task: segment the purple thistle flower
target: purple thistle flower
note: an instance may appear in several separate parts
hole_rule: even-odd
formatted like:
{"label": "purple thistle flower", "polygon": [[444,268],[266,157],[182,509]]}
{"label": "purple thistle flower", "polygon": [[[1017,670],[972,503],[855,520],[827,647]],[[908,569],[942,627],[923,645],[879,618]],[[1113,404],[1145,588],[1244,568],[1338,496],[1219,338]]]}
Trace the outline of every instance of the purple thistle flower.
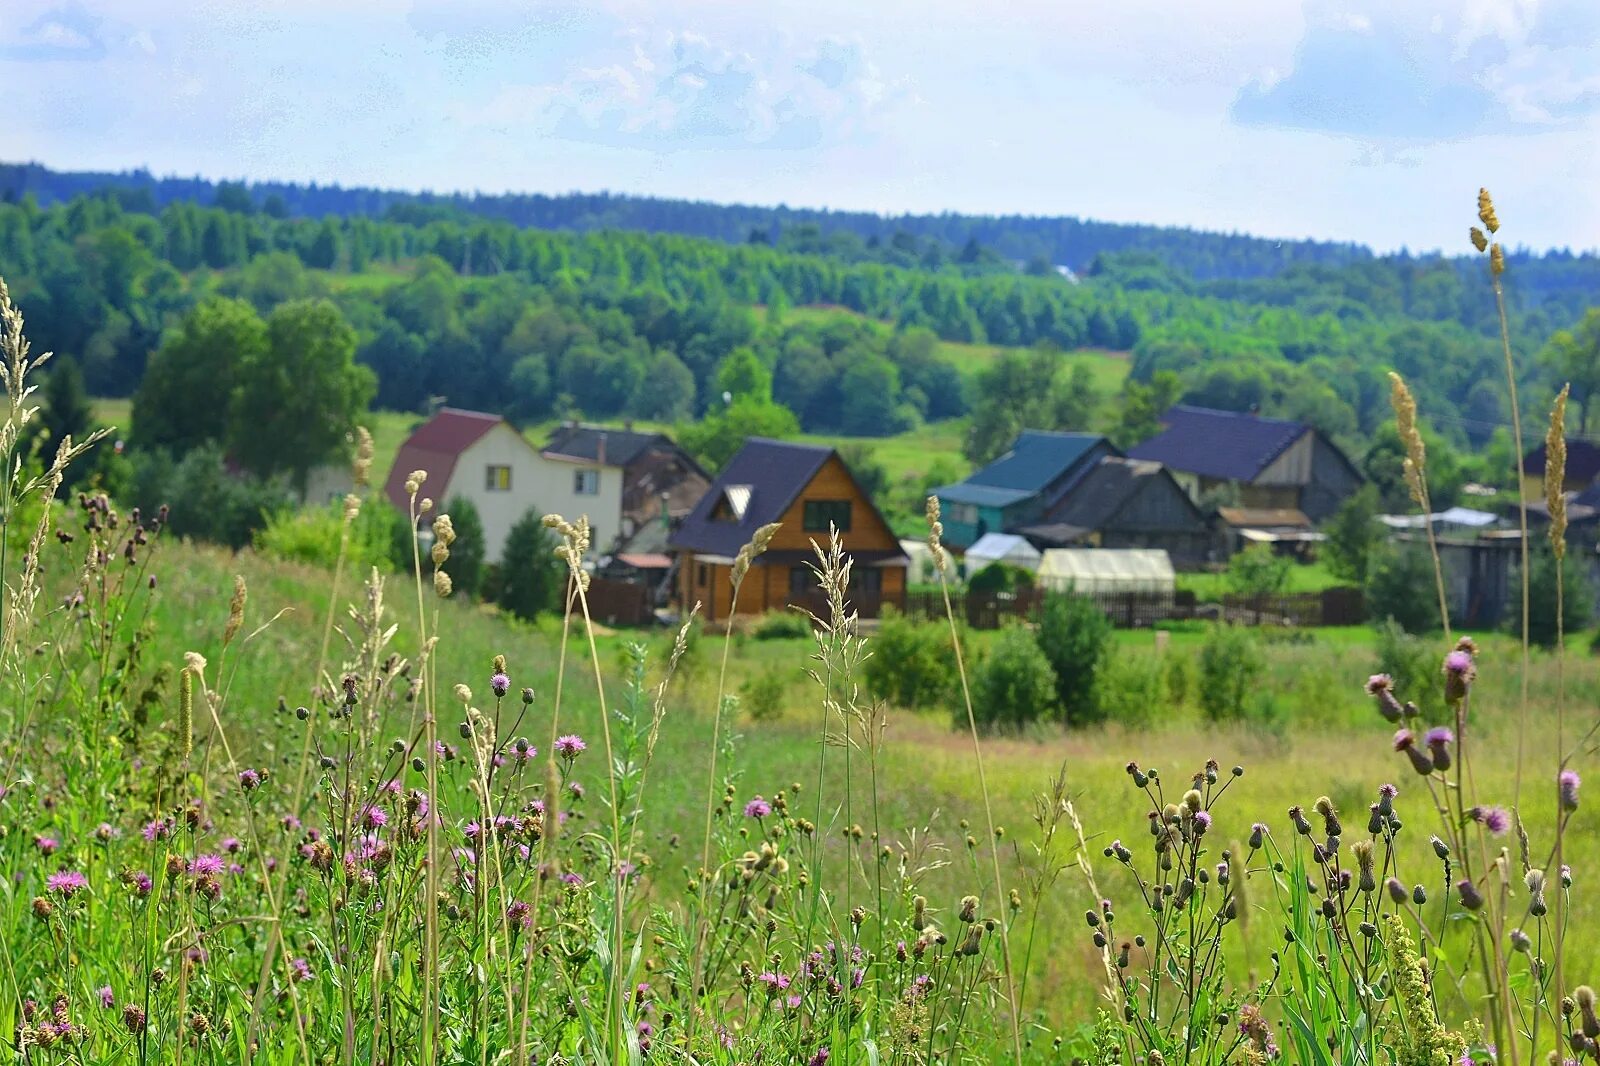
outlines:
{"label": "purple thistle flower", "polygon": [[227,866],[221,857],[213,854],[204,854],[196,857],[190,865],[190,872],[196,876],[220,876]]}
{"label": "purple thistle flower", "polygon": [[772,813],[772,806],[762,797],[757,795],[744,806],[744,813],[746,817],[759,819],[768,816]]}
{"label": "purple thistle flower", "polygon": [[570,761],[574,759],[588,747],[581,737],[575,734],[568,734],[558,738],[554,745],[556,753],[562,758]]}
{"label": "purple thistle flower", "polygon": [[59,841],[51,837],[41,835],[37,835],[34,841],[36,847],[42,855],[47,857],[54,854],[60,847]]}
{"label": "purple thistle flower", "polygon": [[110,1009],[114,1006],[115,1000],[113,991],[109,985],[99,988],[96,994],[103,1008]]}
{"label": "purple thistle flower", "polygon": [[1479,822],[1492,834],[1497,836],[1505,834],[1509,830],[1511,822],[1510,815],[1503,807],[1493,806],[1489,807],[1475,807],[1469,813],[1475,820]]}
{"label": "purple thistle flower", "polygon": [[1454,741],[1453,731],[1448,728],[1440,726],[1429,729],[1425,734],[1424,741],[1430,747],[1448,744]]}
{"label": "purple thistle flower", "polygon": [[239,773],[238,778],[241,788],[246,792],[252,791],[261,785],[261,775],[256,769],[245,769]]}
{"label": "purple thistle flower", "polygon": [[223,840],[221,844],[223,850],[231,854],[235,854],[242,850],[243,844],[238,838],[232,837],[228,837]]}
{"label": "purple thistle flower", "polygon": [[1194,821],[1195,833],[1197,836],[1202,835],[1209,829],[1212,823],[1212,816],[1207,812],[1203,810],[1195,813],[1193,821]]}
{"label": "purple thistle flower", "polygon": [[312,980],[312,973],[308,960],[302,957],[291,960],[294,981],[302,983]]}
{"label": "purple thistle flower", "polygon": [[374,806],[367,806],[362,813],[362,824],[370,829],[380,828],[388,823],[388,815],[382,808]]}
{"label": "purple thistle flower", "polygon": [[46,889],[69,899],[79,891],[87,888],[88,882],[84,874],[78,871],[66,870],[49,875],[46,880]]}
{"label": "purple thistle flower", "polygon": [[808,1066],[826,1066],[829,1059],[830,1053],[828,1047],[822,1047],[812,1056],[808,1062]]}
{"label": "purple thistle flower", "polygon": [[132,875],[131,882],[136,893],[142,897],[147,897],[153,889],[153,881],[147,873],[140,871]]}
{"label": "purple thistle flower", "polygon": [[503,698],[509,690],[510,686],[510,680],[508,676],[501,672],[494,673],[490,680],[490,687],[494,695],[498,698]]}
{"label": "purple thistle flower", "polygon": [[1579,789],[1581,782],[1580,776],[1575,770],[1565,769],[1558,776],[1558,785],[1561,808],[1566,811],[1575,811],[1578,806]]}
{"label": "purple thistle flower", "polygon": [[1467,651],[1457,649],[1447,654],[1444,661],[1444,669],[1447,672],[1465,676],[1474,666],[1472,657]]}
{"label": "purple thistle flower", "polygon": [[1392,687],[1392,676],[1385,674],[1374,674],[1369,677],[1365,685],[1365,689],[1368,694],[1375,696]]}

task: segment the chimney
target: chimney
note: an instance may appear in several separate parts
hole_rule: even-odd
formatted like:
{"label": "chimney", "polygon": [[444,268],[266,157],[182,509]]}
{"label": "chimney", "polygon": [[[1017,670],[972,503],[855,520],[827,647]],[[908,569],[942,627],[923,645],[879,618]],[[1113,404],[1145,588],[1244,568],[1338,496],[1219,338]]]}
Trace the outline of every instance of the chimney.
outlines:
{"label": "chimney", "polygon": [[597,453],[597,464],[601,466],[606,466],[607,438],[607,434],[603,431],[598,434]]}

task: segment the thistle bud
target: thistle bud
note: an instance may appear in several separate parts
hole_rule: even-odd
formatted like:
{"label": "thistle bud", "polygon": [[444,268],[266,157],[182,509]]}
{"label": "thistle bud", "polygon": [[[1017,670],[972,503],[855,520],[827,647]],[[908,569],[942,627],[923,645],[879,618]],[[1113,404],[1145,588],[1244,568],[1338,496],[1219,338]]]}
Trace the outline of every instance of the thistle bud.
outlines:
{"label": "thistle bud", "polygon": [[1463,879],[1457,882],[1456,888],[1460,902],[1465,909],[1475,912],[1483,907],[1484,900],[1476,885],[1469,879]]}

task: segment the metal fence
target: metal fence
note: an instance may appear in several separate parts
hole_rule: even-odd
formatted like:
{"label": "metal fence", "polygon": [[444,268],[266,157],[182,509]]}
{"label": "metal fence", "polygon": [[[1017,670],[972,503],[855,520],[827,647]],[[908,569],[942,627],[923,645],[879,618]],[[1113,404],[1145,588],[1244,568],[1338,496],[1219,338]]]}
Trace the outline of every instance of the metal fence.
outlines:
{"label": "metal fence", "polygon": [[[1225,620],[1236,624],[1311,627],[1357,624],[1365,620],[1363,594],[1358,588],[1338,587],[1315,593],[1254,597],[1226,596],[1221,603],[1199,603],[1192,592],[1148,593],[1080,593],[1097,605],[1118,628],[1148,628],[1167,622],[1195,619]],[[1036,588],[1007,593],[951,591],[951,604],[955,614],[974,629],[996,629],[1010,620],[1036,621],[1050,592]],[[908,595],[906,610],[911,617],[928,618],[944,616],[944,600],[938,592],[915,592]]]}

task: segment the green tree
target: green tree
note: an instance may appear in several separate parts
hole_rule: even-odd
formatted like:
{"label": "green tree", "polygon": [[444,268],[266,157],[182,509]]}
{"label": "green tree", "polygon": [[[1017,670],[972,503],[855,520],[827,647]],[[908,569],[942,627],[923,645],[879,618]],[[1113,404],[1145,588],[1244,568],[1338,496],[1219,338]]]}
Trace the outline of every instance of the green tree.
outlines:
{"label": "green tree", "polygon": [[1181,378],[1170,370],[1157,370],[1146,383],[1129,378],[1124,386],[1122,408],[1118,423],[1111,435],[1113,442],[1124,449],[1156,435],[1160,428],[1160,417],[1182,397]]}
{"label": "green tree", "polygon": [[[1554,648],[1558,642],[1557,607],[1557,563],[1547,542],[1531,553],[1529,591],[1530,616],[1528,629],[1531,642],[1544,648]],[[1593,593],[1585,574],[1585,561],[1581,555],[1569,553],[1560,567],[1560,633],[1569,641],[1589,625],[1593,615]],[[1514,616],[1509,623],[1513,631],[1520,632],[1520,619]]]}
{"label": "green tree", "polygon": [[264,477],[287,473],[301,488],[310,469],[343,453],[359,414],[366,409],[376,387],[372,371],[354,362],[356,335],[331,301],[293,301],[277,308],[267,322],[267,349],[242,363],[232,398],[228,439],[231,454],[244,468]]}
{"label": "green tree", "polygon": [[1586,435],[1592,405],[1600,388],[1600,306],[1588,309],[1574,328],[1559,330],[1551,336],[1540,357],[1559,381],[1571,383],[1571,400],[1579,407],[1577,435]]}
{"label": "green tree", "polygon": [[1026,353],[1011,353],[1003,356],[980,376],[976,390],[977,397],[963,451],[975,465],[988,462],[1005,451],[1023,429],[1060,430],[1084,430],[1096,399],[1087,367],[1078,362],[1069,371],[1059,351],[1045,347]]}
{"label": "green tree", "polygon": [[734,400],[752,398],[767,401],[772,400],[773,374],[751,347],[739,347],[728,355],[718,367],[715,383],[715,396],[709,399],[713,408],[723,401],[724,395]]}
{"label": "green tree", "polygon": [[708,469],[719,470],[741,448],[748,437],[756,436],[780,439],[792,437],[799,433],[799,424],[793,413],[781,405],[769,400],[763,401],[750,396],[736,400],[724,409],[715,409],[697,423],[680,426],[677,433],[680,444]]}
{"label": "green tree", "polygon": [[1113,629],[1110,619],[1094,602],[1082,596],[1064,594],[1048,596],[1040,617],[1035,640],[1054,672],[1056,697],[1067,724],[1077,726],[1101,720],[1103,713],[1098,696],[1097,676],[1106,661]]}
{"label": "green tree", "polygon": [[1226,624],[1217,624],[1210,627],[1201,649],[1197,695],[1204,715],[1215,721],[1242,719],[1250,708],[1256,692],[1256,685],[1266,667],[1257,638],[1248,628]]}
{"label": "green tree", "polygon": [[1327,524],[1322,554],[1330,572],[1344,581],[1359,584],[1365,581],[1370,554],[1381,539],[1381,531],[1377,521],[1378,494],[1374,486],[1367,484],[1347,498]]}
{"label": "green tree", "polygon": [[1377,547],[1369,556],[1365,593],[1367,612],[1372,621],[1380,623],[1390,618],[1408,633],[1428,633],[1441,628],[1434,570],[1428,551],[1418,544],[1385,545]]}
{"label": "green tree", "polygon": [[[1059,713],[1056,701],[1056,679],[1049,662],[1028,630],[1021,626],[1010,626],[1002,633],[975,670],[972,687],[974,717],[981,728],[999,731],[1018,731],[1039,719],[1056,720]],[[956,713],[957,726],[966,723],[963,709]]]}
{"label": "green tree", "polygon": [[69,436],[80,443],[93,428],[93,413],[84,385],[82,374],[74,360],[69,357],[57,357],[47,364],[48,371],[42,390],[43,404],[39,419],[47,441],[44,451],[45,458],[51,458],[63,440]]}
{"label": "green tree", "polygon": [[197,305],[167,337],[152,356],[132,404],[132,437],[143,448],[167,448],[182,454],[204,443],[224,441],[228,433],[231,404],[242,365],[261,362],[267,355],[267,328],[253,308],[242,300],[215,297]]}
{"label": "green tree", "polygon": [[451,518],[456,538],[450,549],[449,559],[444,569],[450,574],[455,592],[469,598],[476,598],[482,588],[486,556],[485,532],[479,511],[470,499],[458,495],[448,501],[445,511]]}
{"label": "green tree", "polygon": [[872,446],[864,442],[857,441],[840,444],[838,451],[841,459],[865,494],[870,498],[881,500],[889,489],[889,477],[887,468],[877,456]]}
{"label": "green tree", "polygon": [[550,531],[544,526],[540,509],[532,506],[513,525],[507,536],[500,564],[498,602],[501,608],[520,618],[532,620],[542,613],[558,610],[566,575],[566,566],[553,555],[556,544]]}
{"label": "green tree", "polygon": [[1238,595],[1254,597],[1278,595],[1286,588],[1291,573],[1292,563],[1288,557],[1280,555],[1271,544],[1254,544],[1234,554],[1229,563],[1228,582],[1231,591]]}
{"label": "green tree", "polygon": [[308,267],[331,270],[337,265],[342,247],[342,238],[338,222],[331,217],[324,219],[303,254],[304,262]]}

